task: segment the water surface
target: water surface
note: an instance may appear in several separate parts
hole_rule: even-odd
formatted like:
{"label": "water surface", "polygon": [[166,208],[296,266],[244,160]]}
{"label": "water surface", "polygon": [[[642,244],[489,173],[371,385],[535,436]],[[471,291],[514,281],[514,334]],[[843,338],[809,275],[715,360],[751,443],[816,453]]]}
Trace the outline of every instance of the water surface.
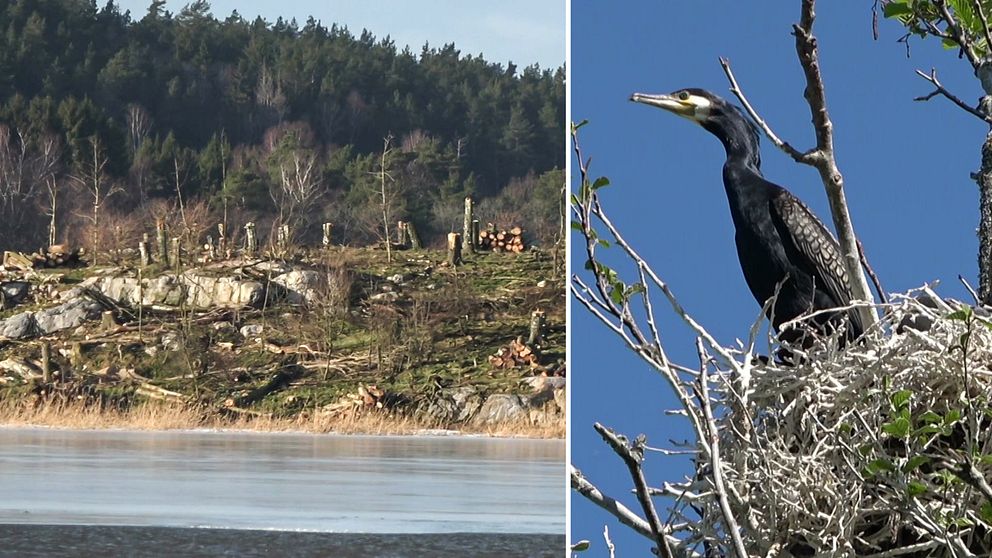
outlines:
{"label": "water surface", "polygon": [[[10,551],[15,540],[47,540],[56,526],[63,526],[55,540],[64,540],[68,526],[88,526],[86,550],[93,550],[100,540],[126,539],[136,534],[125,527],[143,527],[141,539],[191,537],[212,540],[225,549],[223,530],[244,529],[237,538],[267,540],[297,536],[292,549],[311,539],[329,541],[325,533],[474,534],[478,547],[468,555],[486,555],[485,549],[506,542],[519,549],[521,540],[555,542],[558,556],[563,547],[564,519],[564,442],[558,441],[452,437],[346,436],[185,431],[176,432],[85,431],[11,428],[0,430],[0,523],[0,545]],[[384,545],[401,544],[398,556],[416,555],[415,542],[433,542],[435,549],[453,536],[391,538]],[[384,541],[372,536],[355,540],[334,536],[336,540],[367,549]],[[547,534],[555,537],[487,537],[483,534]],[[503,555],[540,555],[537,546],[524,553]],[[276,531],[295,532],[291,535],[273,535]],[[389,555],[377,552],[353,555]]]}

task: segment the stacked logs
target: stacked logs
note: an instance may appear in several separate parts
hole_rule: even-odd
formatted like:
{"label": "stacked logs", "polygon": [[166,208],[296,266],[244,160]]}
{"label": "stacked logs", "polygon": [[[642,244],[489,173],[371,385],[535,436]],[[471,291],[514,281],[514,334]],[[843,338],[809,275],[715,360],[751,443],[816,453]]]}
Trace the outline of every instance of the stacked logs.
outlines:
{"label": "stacked logs", "polygon": [[30,256],[35,261],[35,267],[58,267],[71,266],[80,264],[80,253],[79,249],[71,250],[66,244],[50,245],[43,253],[35,253]]}
{"label": "stacked logs", "polygon": [[478,246],[480,250],[486,251],[519,253],[525,251],[525,246],[522,235],[522,230],[518,225],[508,230],[497,230],[494,225],[490,223],[486,229],[479,232]]}
{"label": "stacked logs", "polygon": [[27,255],[17,252],[3,252],[3,266],[8,269],[16,269],[27,270],[33,268],[49,268],[81,265],[80,250],[71,250],[64,244],[53,245],[46,249]]}
{"label": "stacked logs", "polygon": [[533,368],[539,366],[538,360],[538,356],[531,347],[524,343],[523,337],[518,337],[506,346],[502,347],[494,354],[489,357],[489,363],[496,369],[505,369],[514,368],[518,366],[529,366]]}

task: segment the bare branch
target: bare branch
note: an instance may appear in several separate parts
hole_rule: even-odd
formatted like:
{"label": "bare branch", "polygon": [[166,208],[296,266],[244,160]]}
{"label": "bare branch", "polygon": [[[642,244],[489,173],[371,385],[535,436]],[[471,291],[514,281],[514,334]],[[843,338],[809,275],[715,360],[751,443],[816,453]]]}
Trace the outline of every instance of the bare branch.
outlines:
{"label": "bare branch", "polygon": [[813,154],[809,152],[803,153],[793,147],[788,143],[780,139],[766,122],[757,112],[750,103],[740,87],[733,73],[728,60],[720,56],[719,61],[731,85],[730,90],[738,99],[742,103],[743,107],[748,114],[762,130],[772,143],[791,157],[796,161],[806,163]]}
{"label": "bare branch", "polygon": [[861,264],[870,278],[874,286],[879,297],[879,301],[883,304],[887,303],[887,295],[881,284],[879,279],[867,259],[863,245],[859,239],[857,242],[859,255]]}
{"label": "bare branch", "polygon": [[580,471],[573,466],[570,466],[571,487],[577,492],[615,517],[622,523],[642,535],[653,540],[653,535],[650,525],[643,519],[619,501],[602,493],[598,488],[585,478]]}
{"label": "bare branch", "polygon": [[[662,556],[666,558],[673,558],[673,553],[666,538],[668,534],[667,528],[661,522],[651,497],[641,464],[643,460],[643,441],[641,436],[631,444],[623,437],[619,436],[609,429],[596,422],[594,428],[627,466],[635,487],[635,492],[645,514],[652,533],[652,538],[657,544]],[[747,558],[746,555],[739,558]]]}
{"label": "bare branch", "polygon": [[720,454],[719,431],[715,420],[709,393],[708,363],[709,359],[700,340],[697,337],[697,350],[700,360],[700,376],[698,382],[700,393],[700,401],[709,435],[709,463],[715,489],[724,523],[733,544],[733,548],[737,558],[749,558],[743,543],[739,526],[731,508],[728,498],[728,491],[724,482],[723,465]]}
{"label": "bare branch", "polygon": [[941,95],[954,103],[960,108],[986,122],[992,124],[992,116],[987,115],[975,108],[970,106],[943,86],[937,77],[935,69],[932,69],[929,75],[917,69],[916,74],[931,83],[936,89],[927,95],[915,98],[914,101],[927,101],[936,96]]}

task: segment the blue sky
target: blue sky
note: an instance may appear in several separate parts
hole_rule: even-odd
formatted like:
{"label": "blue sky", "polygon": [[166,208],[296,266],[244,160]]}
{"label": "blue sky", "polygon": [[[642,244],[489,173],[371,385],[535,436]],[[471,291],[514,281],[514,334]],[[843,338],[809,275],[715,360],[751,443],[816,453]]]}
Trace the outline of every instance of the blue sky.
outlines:
{"label": "blue sky", "polygon": [[[327,26],[335,23],[346,26],[356,35],[366,28],[377,37],[391,36],[399,48],[409,44],[414,52],[419,52],[425,42],[438,47],[451,42],[464,54],[483,55],[487,61],[505,64],[510,61],[522,68],[537,62],[543,68],[558,68],[565,61],[564,0],[506,0],[498,2],[451,0],[421,0],[415,1],[393,0],[295,0],[291,2],[273,2],[269,0],[216,0],[210,2],[213,14],[222,20],[235,9],[248,20],[260,15],[271,22],[280,16],[287,20],[295,17],[301,26],[311,14]],[[134,19],[140,19],[147,11],[150,0],[117,0],[122,10],[130,10]],[[189,2],[185,0],[170,0],[165,4],[168,10],[177,13]]]}
{"label": "blue sky", "polygon": [[[809,111],[802,96],[804,84],[790,31],[799,14],[799,1],[754,4],[742,2],[632,2],[622,5],[590,0],[572,1],[571,118],[591,121],[580,133],[584,153],[592,158],[592,176],[608,175],[613,184],[602,192],[604,205],[627,238],[668,282],[687,309],[725,344],[744,337],[759,310],[741,276],[721,174],[724,152],[718,140],[699,127],[663,111],[627,101],[631,92],[668,92],[685,87],[703,87],[731,99],[718,57],[727,56],[750,101],[782,138],[803,150],[814,145]],[[977,287],[977,188],[968,175],[978,167],[986,126],[940,97],[923,104],[912,99],[932,90],[913,70],[936,67],[942,83],[971,103],[981,94],[968,65],[934,41],[914,41],[908,60],[898,24],[881,19],[879,41],[872,40],[870,2],[820,2],[816,24],[839,165],[843,173],[855,228],[886,290],[899,292],[939,279],[941,295],[969,299],[956,277],[961,274]],[[661,378],[632,355],[581,308],[572,307],[570,372],[572,461],[591,481],[636,509],[625,467],[590,427],[596,420],[632,437],[645,432],[651,445],[664,446],[689,434],[684,422],[662,412],[677,406]],[[602,537],[604,523],[609,526],[619,556],[647,556],[650,544],[577,495],[572,497],[572,540],[589,539],[595,546],[585,556],[607,556]],[[797,165],[762,138],[764,176],[790,189],[829,224],[829,211],[816,170]],[[670,355],[684,364],[695,364],[692,336],[668,311],[660,326]],[[689,473],[685,461],[649,453],[646,473],[654,485]],[[572,242],[573,270],[581,270],[585,258],[580,243]]]}

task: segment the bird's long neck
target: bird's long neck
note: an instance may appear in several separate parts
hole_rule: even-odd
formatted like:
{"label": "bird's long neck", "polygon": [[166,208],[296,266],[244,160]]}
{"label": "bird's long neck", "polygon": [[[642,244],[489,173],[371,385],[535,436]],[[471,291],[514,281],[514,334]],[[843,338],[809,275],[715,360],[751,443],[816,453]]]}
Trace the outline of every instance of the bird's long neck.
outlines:
{"label": "bird's long neck", "polygon": [[706,128],[721,140],[725,148],[727,156],[727,164],[761,174],[760,167],[759,135],[756,127],[739,112],[734,111],[716,125]]}
{"label": "bird's long neck", "polygon": [[759,141],[757,129],[741,114],[736,114],[732,117],[722,120],[719,126],[708,130],[720,139],[725,148],[727,156],[723,171],[725,187],[735,222],[740,225],[745,221],[750,221],[753,216],[759,214],[766,201],[764,190],[754,185],[766,183],[761,179]]}

